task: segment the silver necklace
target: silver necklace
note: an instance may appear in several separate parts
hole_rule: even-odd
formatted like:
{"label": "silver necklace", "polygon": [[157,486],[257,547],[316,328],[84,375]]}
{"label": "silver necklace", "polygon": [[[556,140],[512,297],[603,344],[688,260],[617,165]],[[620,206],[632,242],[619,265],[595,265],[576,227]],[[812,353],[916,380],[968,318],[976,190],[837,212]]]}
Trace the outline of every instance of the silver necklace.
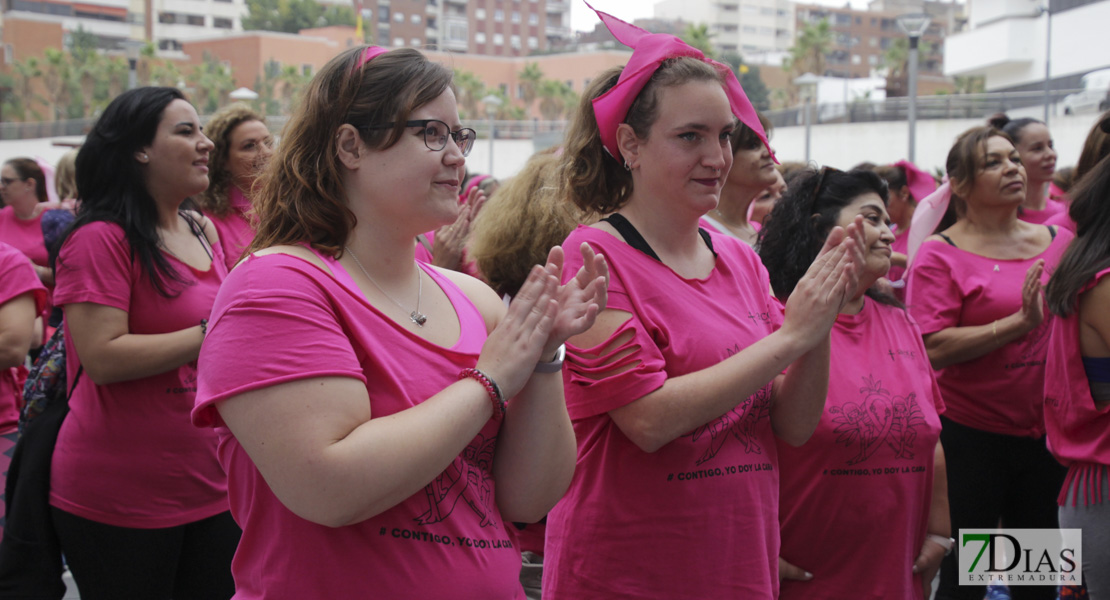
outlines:
{"label": "silver necklace", "polygon": [[[428,317],[420,312],[420,303],[422,295],[422,277],[420,277],[419,268],[418,266],[418,295],[415,309],[409,312],[409,316],[410,320],[420,327],[424,326]],[[378,290],[397,306],[403,310],[408,310],[401,303],[397,302],[394,298],[384,291],[369,274],[363,266],[355,253],[345,246],[344,249],[349,253],[356,264],[366,277]]]}

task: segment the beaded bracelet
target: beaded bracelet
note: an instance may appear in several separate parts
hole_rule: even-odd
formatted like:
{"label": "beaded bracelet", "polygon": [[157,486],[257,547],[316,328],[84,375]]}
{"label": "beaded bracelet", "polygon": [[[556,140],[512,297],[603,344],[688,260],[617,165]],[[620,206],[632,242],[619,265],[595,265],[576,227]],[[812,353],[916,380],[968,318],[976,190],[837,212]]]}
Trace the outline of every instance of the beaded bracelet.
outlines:
{"label": "beaded bracelet", "polygon": [[458,378],[460,380],[467,378],[471,378],[481,383],[486,390],[493,405],[493,419],[497,421],[501,420],[504,416],[506,412],[506,402],[500,389],[496,382],[483,372],[475,368],[467,368],[460,372]]}

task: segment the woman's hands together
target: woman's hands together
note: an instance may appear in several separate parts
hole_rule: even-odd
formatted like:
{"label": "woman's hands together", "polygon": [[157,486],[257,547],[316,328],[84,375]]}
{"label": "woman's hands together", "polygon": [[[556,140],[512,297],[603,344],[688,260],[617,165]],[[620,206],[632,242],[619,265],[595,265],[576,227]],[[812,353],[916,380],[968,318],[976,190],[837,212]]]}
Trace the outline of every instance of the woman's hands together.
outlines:
{"label": "woman's hands together", "polygon": [[1028,269],[1022,288],[1022,306],[1019,315],[1025,332],[1031,331],[1041,325],[1044,320],[1044,298],[1041,280],[1044,270],[1045,263],[1044,259],[1039,259]]}
{"label": "woman's hands together", "polygon": [[462,267],[461,263],[464,249],[468,240],[473,222],[488,197],[476,185],[469,192],[465,202],[461,205],[459,213],[454,223],[440,228],[436,232],[432,249],[433,265],[457,271]]}
{"label": "woman's hands together", "polygon": [[864,242],[863,237],[862,216],[857,216],[855,220],[845,228],[836,227],[830,232],[822,249],[803,277],[799,281],[786,303],[783,328],[799,335],[805,347],[813,347],[827,336],[836,317],[846,304],[855,297],[864,260],[863,255]]}
{"label": "woman's hands together", "polygon": [[558,347],[570,337],[588,330],[607,301],[608,268],[603,256],[596,255],[585,242],[582,246],[583,266],[565,285],[559,285],[564,257],[562,247],[552,248],[545,267],[535,266],[511,303],[507,314],[489,336],[476,366],[497,382],[506,398],[512,398],[526,384],[540,358],[550,359]]}

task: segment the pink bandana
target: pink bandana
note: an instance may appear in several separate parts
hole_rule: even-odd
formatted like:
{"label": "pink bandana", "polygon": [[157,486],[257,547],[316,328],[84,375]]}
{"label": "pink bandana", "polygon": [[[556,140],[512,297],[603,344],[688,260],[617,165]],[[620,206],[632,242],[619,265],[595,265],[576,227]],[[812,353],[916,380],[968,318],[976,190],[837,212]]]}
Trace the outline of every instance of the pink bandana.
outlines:
{"label": "pink bandana", "polygon": [[770,151],[770,146],[756,112],[730,68],[705,57],[702,52],[690,46],[675,36],[667,34],[654,34],[595,9],[587,1],[587,6],[594,11],[619,42],[633,49],[633,55],[623,70],[617,84],[607,92],[592,101],[601,139],[607,152],[619,161],[620,156],[616,134],[619,124],[624,121],[633,102],[663,61],[669,58],[688,56],[703,60],[718,69],[726,78],[725,92],[730,102],[733,114],[744,124],[751,128]]}
{"label": "pink bandana", "polygon": [[363,66],[374,58],[389,51],[387,49],[377,46],[367,46],[361,56],[353,71],[357,72]]}
{"label": "pink bandana", "polygon": [[892,165],[902,168],[905,172],[907,184],[913,197],[915,202],[920,202],[935,191],[937,187],[936,181],[932,176],[918,168],[916,165],[905,160],[901,160]]}

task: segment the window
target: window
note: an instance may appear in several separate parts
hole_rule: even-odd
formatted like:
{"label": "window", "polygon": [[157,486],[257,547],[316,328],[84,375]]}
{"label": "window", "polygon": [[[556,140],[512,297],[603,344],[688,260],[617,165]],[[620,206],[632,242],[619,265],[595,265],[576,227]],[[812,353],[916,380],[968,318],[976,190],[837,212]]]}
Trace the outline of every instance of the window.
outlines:
{"label": "window", "polygon": [[381,23],[388,23],[389,21],[390,10],[389,7],[379,7],[378,20]]}
{"label": "window", "polygon": [[170,12],[160,12],[159,15],[159,23],[164,24],[171,24],[175,23],[176,19],[175,14]]}
{"label": "window", "polygon": [[403,23],[405,19],[403,13],[397,12],[398,13],[394,13],[394,21],[398,23]]}
{"label": "window", "polygon": [[213,22],[213,27],[217,28],[226,29],[233,29],[233,22],[231,19],[219,17],[214,17]]}
{"label": "window", "polygon": [[393,38],[393,46],[398,47],[404,46],[404,42],[403,38]]}
{"label": "window", "polygon": [[486,19],[486,12],[484,8],[475,8],[475,18],[478,20],[482,20]]}
{"label": "window", "polygon": [[720,7],[724,12],[735,12],[738,10],[738,6],[734,4],[725,4]]}
{"label": "window", "polygon": [[876,66],[878,63],[878,56],[874,55],[870,55],[869,57],[868,55],[868,64],[872,66]]}
{"label": "window", "polygon": [[167,51],[178,51],[182,50],[183,46],[176,40],[165,39],[160,40],[158,45],[160,50]]}
{"label": "window", "polygon": [[860,55],[854,54],[852,55],[851,56],[851,63],[854,65],[860,65],[862,61],[862,59]]}
{"label": "window", "polygon": [[493,36],[493,44],[501,47],[504,43],[504,39],[503,34],[499,33],[495,33]]}
{"label": "window", "polygon": [[501,9],[495,9],[494,14],[494,22],[504,22],[504,11]]}
{"label": "window", "polygon": [[510,38],[510,46],[515,49],[521,49],[521,39],[519,35],[512,35]]}
{"label": "window", "polygon": [[205,17],[200,15],[186,15],[186,24],[194,26],[199,26],[203,27],[205,24]]}
{"label": "window", "polygon": [[760,30],[760,34],[763,35],[770,36],[774,34],[774,32],[773,28],[767,27],[761,27]]}
{"label": "window", "polygon": [[524,97],[524,88],[523,84],[517,84],[515,96],[518,99],[523,99]]}
{"label": "window", "polygon": [[742,27],[742,32],[748,34],[756,34],[758,31],[757,27],[751,26],[746,25]]}
{"label": "window", "polygon": [[534,36],[529,36],[527,43],[529,49],[533,50],[538,49],[539,45],[538,42],[538,38]]}
{"label": "window", "polygon": [[521,23],[522,19],[520,13],[514,10],[511,14],[511,22],[514,23]]}
{"label": "window", "polygon": [[476,32],[474,39],[475,43],[482,44],[486,43],[486,34],[483,32]]}
{"label": "window", "polygon": [[423,44],[422,40],[419,38],[411,38],[410,41],[410,46],[416,48],[420,48]]}
{"label": "window", "polygon": [[870,37],[868,41],[870,47],[877,47],[879,42],[878,38]]}
{"label": "window", "polygon": [[538,18],[538,14],[534,13],[530,13],[528,16],[528,21],[530,25],[538,25],[539,20]]}
{"label": "window", "polygon": [[412,14],[410,18],[411,23],[415,25],[417,25],[421,23],[422,19],[420,15],[418,14]]}

